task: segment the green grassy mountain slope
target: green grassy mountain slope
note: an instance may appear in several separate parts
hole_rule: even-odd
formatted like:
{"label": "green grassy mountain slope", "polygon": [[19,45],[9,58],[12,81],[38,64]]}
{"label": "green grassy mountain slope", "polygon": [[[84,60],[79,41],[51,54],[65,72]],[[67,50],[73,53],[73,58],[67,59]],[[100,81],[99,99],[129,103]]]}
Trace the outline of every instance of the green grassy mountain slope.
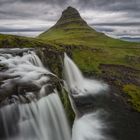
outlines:
{"label": "green grassy mountain slope", "polygon": [[42,47],[47,47],[52,46],[51,44],[44,42],[41,40],[34,38],[20,36],[12,35],[0,34],[0,48],[27,48]]}
{"label": "green grassy mountain slope", "polygon": [[68,7],[67,9],[63,11],[62,15],[56,24],[48,30],[41,34],[37,37],[45,42],[51,42],[63,47],[71,54],[74,60],[78,65],[83,72],[89,75],[95,75],[102,78],[118,89],[118,93],[122,93],[126,98],[125,102],[130,102],[134,108],[140,111],[140,88],[138,88],[140,85],[140,56],[139,57],[140,51],[140,43],[134,43],[120,40],[109,37],[102,33],[100,33],[91,28],[81,17],[78,11],[72,7]]}
{"label": "green grassy mountain slope", "polygon": [[132,43],[111,38],[102,33],[96,31],[87,24],[81,17],[79,13],[75,8],[69,7],[61,13],[63,14],[55,25],[45,32],[39,35],[39,38],[44,40],[45,41],[49,41],[54,42],[58,44],[73,45],[79,45],[91,47],[97,47],[116,46],[127,46],[127,47],[132,45],[137,46],[140,44],[138,43]]}

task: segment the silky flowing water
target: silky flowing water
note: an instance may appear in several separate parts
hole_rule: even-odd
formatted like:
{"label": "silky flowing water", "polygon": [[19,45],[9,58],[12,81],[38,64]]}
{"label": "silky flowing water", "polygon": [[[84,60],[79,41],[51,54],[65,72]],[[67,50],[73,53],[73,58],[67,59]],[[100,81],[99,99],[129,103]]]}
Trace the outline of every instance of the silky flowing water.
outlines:
{"label": "silky flowing water", "polygon": [[[11,99],[6,99],[3,103],[3,105],[0,109],[0,139],[3,140],[109,140],[103,133],[103,131],[106,127],[104,122],[99,118],[100,112],[99,110],[82,116],[78,116],[77,112],[77,108],[73,98],[77,98],[82,96],[86,96],[90,95],[93,96],[97,94],[103,94],[108,89],[107,85],[101,82],[94,80],[84,78],[82,74],[78,68],[72,60],[65,54],[64,59],[64,70],[65,76],[64,83],[64,87],[67,91],[71,104],[76,115],[72,130],[72,135],[69,127],[63,106],[59,97],[58,91],[54,88],[51,92],[48,90],[51,85],[50,81],[52,77],[58,78],[46,68],[45,68],[39,58],[33,50],[12,49],[8,50],[3,49],[0,53],[0,65],[5,68],[0,70],[0,79],[2,79],[0,86],[0,92],[1,96],[5,94],[9,94]],[[16,52],[23,52],[18,55]],[[26,102],[28,99],[29,103]],[[13,91],[15,93],[13,96]]]}

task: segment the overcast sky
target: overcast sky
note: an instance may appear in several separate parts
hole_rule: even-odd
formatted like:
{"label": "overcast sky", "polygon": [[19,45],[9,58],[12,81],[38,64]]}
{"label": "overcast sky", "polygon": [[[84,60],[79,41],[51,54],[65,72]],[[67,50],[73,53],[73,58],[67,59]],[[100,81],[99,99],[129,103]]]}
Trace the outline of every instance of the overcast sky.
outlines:
{"label": "overcast sky", "polygon": [[105,33],[112,36],[117,37],[129,37],[140,38],[140,0],[0,0],[0,32],[2,33],[15,34],[27,36],[35,36],[46,30],[56,23],[56,22],[59,18],[61,16],[61,12],[68,6],[72,6],[78,9],[82,17],[86,20],[88,24],[97,30]]}

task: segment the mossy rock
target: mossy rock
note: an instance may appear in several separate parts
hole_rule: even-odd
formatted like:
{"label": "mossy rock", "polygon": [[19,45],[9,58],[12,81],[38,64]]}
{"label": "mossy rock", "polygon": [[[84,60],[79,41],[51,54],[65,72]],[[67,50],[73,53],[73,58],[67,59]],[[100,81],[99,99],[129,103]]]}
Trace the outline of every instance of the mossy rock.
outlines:
{"label": "mossy rock", "polygon": [[124,85],[123,88],[124,93],[126,93],[129,97],[131,99],[129,99],[134,109],[136,109],[139,113],[140,111],[140,87],[133,84],[126,84],[128,85]]}
{"label": "mossy rock", "polygon": [[71,127],[72,127],[75,116],[75,115],[71,106],[70,100],[69,99],[68,94],[66,90],[62,88],[60,98],[64,106],[64,108],[66,112],[67,117]]}

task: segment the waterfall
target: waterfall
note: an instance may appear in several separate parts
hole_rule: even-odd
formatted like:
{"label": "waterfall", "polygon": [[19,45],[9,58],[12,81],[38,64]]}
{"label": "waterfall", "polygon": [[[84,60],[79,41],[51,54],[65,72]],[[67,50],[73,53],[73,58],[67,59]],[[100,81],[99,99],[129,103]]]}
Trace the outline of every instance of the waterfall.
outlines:
{"label": "waterfall", "polygon": [[93,95],[97,94],[101,94],[99,93],[106,91],[108,88],[109,87],[105,84],[96,80],[92,80],[90,79],[84,78],[81,72],[74,62],[65,54],[64,63],[64,70],[65,76],[67,83],[67,90],[72,90],[70,91],[73,96],[87,96],[89,94],[93,94]]}
{"label": "waterfall", "polygon": [[70,133],[69,129],[65,115],[61,102],[56,92],[52,93],[52,94],[41,99],[37,102],[32,102],[29,104],[18,105],[16,104],[9,105],[5,107],[0,110],[0,117],[1,115],[0,122],[0,127],[1,133],[0,131],[1,140],[4,136],[3,140],[54,140],[70,140]]}
{"label": "waterfall", "polygon": [[65,74],[64,87],[67,91],[73,109],[76,115],[72,130],[72,136],[71,136],[69,127],[63,106],[59,97],[57,89],[53,86],[54,78],[58,80],[58,77],[51,72],[43,66],[42,62],[36,54],[34,50],[30,49],[2,49],[0,52],[0,99],[2,99],[0,109],[0,139],[3,140],[110,140],[103,133],[103,129],[106,128],[104,122],[100,119],[100,111],[96,111],[82,116],[78,115],[78,109],[74,100],[80,97],[91,96],[95,96],[99,94],[103,94],[108,88],[108,86],[102,82],[96,81],[98,80],[88,79],[84,77],[79,69],[73,61],[65,54],[64,61],[64,72]]}
{"label": "waterfall", "polygon": [[88,79],[84,77],[79,69],[73,61],[65,54],[64,59],[64,65],[65,83],[65,88],[68,92],[69,94],[69,98],[73,109],[76,115],[76,117],[74,121],[72,133],[72,140],[107,140],[111,139],[103,134],[103,133],[106,128],[104,121],[103,122],[100,118],[100,114],[103,112],[99,110],[91,113],[80,116],[74,100],[75,98],[79,99],[77,98],[88,96],[92,96],[96,97],[96,95],[100,95],[104,94],[107,90],[108,89],[108,85],[104,84],[103,82],[92,79]]}
{"label": "waterfall", "polygon": [[46,86],[48,86],[48,83],[50,79],[50,76],[56,76],[53,74],[44,67],[37,55],[33,51],[23,52],[22,56],[17,55],[13,55],[12,51],[11,49],[11,53],[7,54],[3,53],[0,55],[0,66],[1,64],[4,68],[4,70],[0,71],[0,76],[2,80],[2,84],[0,88],[0,91],[1,95],[6,93],[12,96],[13,92],[19,92],[15,94],[23,95],[23,93],[28,96],[29,95],[28,92],[34,96],[39,97],[41,96],[40,91]]}
{"label": "waterfall", "polygon": [[50,81],[52,76],[57,77],[44,67],[41,61],[35,53],[34,51],[26,50],[20,51],[20,55],[15,55],[15,49],[11,49],[7,51],[2,51],[0,54],[0,65],[4,67],[0,72],[0,80],[2,80],[2,83],[0,83],[0,96],[8,94],[8,97],[3,101],[4,107],[0,107],[0,139],[5,140],[64,140],[69,140],[71,139],[69,127],[65,114],[63,107],[58,95],[57,91],[51,85]]}

